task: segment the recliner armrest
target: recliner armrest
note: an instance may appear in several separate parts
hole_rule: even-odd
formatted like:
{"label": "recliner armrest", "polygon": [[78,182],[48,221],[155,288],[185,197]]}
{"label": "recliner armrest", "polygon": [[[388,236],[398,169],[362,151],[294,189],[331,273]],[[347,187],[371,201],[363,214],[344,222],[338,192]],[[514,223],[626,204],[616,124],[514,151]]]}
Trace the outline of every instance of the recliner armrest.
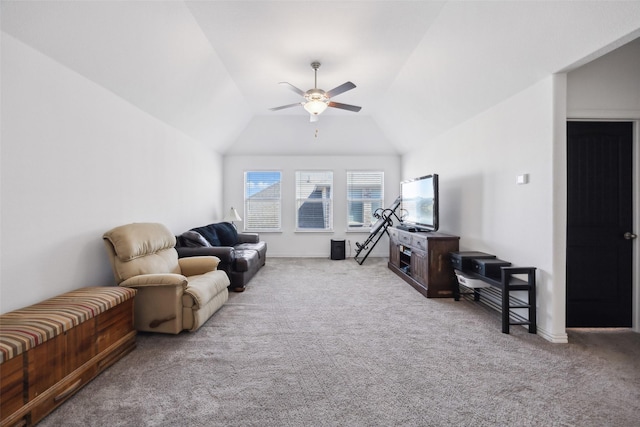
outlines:
{"label": "recliner armrest", "polygon": [[145,274],[132,277],[120,283],[118,286],[134,288],[160,286],[181,286],[183,289],[187,287],[188,281],[184,275],[178,274],[166,273],[164,274]]}
{"label": "recliner armrest", "polygon": [[235,252],[233,247],[218,246],[220,247],[176,247],[177,252],[180,259],[188,257],[205,256],[213,256],[219,258],[222,263],[232,264],[235,260]]}
{"label": "recliner armrest", "polygon": [[182,274],[187,277],[204,274],[211,271],[215,271],[220,263],[220,258],[213,256],[195,256],[193,257],[187,257],[178,259]]}
{"label": "recliner armrest", "polygon": [[243,233],[238,233],[238,243],[258,243],[259,241],[259,234],[257,233],[251,233],[241,232]]}

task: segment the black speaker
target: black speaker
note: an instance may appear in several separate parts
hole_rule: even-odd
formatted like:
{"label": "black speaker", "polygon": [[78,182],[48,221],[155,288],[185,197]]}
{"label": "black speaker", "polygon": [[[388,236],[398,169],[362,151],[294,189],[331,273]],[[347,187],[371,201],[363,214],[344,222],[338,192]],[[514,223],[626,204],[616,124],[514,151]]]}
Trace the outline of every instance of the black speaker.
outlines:
{"label": "black speaker", "polygon": [[331,242],[331,259],[334,260],[344,260],[345,258],[345,240],[336,240],[332,239]]}

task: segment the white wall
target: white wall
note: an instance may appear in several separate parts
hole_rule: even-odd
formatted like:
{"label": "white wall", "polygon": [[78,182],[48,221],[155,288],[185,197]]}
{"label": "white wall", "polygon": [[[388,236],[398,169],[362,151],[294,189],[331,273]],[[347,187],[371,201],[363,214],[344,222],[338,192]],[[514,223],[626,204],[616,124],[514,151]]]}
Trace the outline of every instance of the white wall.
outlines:
{"label": "white wall", "polygon": [[607,119],[640,119],[640,38],[631,42],[589,63],[568,73],[567,86],[567,103],[568,117],[581,119],[588,118]]}
{"label": "white wall", "polygon": [[[567,74],[567,114],[569,118],[576,119],[605,120],[635,120],[634,161],[634,187],[633,191],[634,221],[633,228],[637,235],[640,228],[640,170],[640,38],[639,38]],[[637,238],[633,243],[634,247],[633,298],[633,330],[640,332],[640,242]]]}
{"label": "white wall", "polygon": [[[461,236],[460,249],[484,251],[521,266],[537,267],[538,305],[538,333],[551,341],[566,342],[564,326],[564,301],[556,305],[554,299],[564,297],[563,291],[558,295],[554,276],[553,225],[554,184],[553,179],[554,115],[554,77],[549,77],[429,142],[419,149],[402,157],[402,179],[438,172],[440,180],[440,231]],[[528,173],[529,184],[516,185],[516,176]]]}
{"label": "white wall", "polygon": [[[261,233],[261,239],[268,243],[268,256],[281,257],[330,257],[330,239],[347,239],[346,255],[355,256],[356,242],[364,242],[369,234],[360,232],[347,232],[346,195],[346,170],[381,170],[385,172],[385,207],[389,207],[399,194],[400,170],[400,157],[392,155],[382,156],[239,156],[224,156],[224,202],[225,210],[233,205],[244,218],[243,197],[244,185],[244,172],[252,170],[282,170],[282,232]],[[294,197],[295,174],[296,170],[332,170],[334,174],[334,228],[333,232],[295,232],[295,201]],[[388,257],[388,241],[385,235],[376,245],[370,256]]]}
{"label": "white wall", "polygon": [[6,312],[79,287],[114,284],[101,235],[112,227],[131,222],[163,222],[176,234],[222,215],[222,158],[199,143],[143,112],[115,95],[2,32],[2,87],[1,253],[0,312]]}
{"label": "white wall", "polygon": [[[429,172],[440,174],[441,230],[461,236],[461,250],[479,250],[493,253],[518,265],[532,265],[537,267],[538,305],[538,333],[552,342],[566,342],[566,284],[565,280],[566,188],[566,118],[617,119],[640,120],[640,38],[606,55],[569,73],[551,76],[428,143],[420,149],[403,156],[402,163],[403,179]],[[640,286],[638,282],[639,253],[635,251],[634,327],[637,331],[640,324]],[[635,181],[640,183],[640,150],[635,150]],[[529,174],[529,185],[515,185],[516,175]],[[640,202],[637,197],[634,203],[636,213],[640,210]],[[635,228],[640,227],[636,214]]]}

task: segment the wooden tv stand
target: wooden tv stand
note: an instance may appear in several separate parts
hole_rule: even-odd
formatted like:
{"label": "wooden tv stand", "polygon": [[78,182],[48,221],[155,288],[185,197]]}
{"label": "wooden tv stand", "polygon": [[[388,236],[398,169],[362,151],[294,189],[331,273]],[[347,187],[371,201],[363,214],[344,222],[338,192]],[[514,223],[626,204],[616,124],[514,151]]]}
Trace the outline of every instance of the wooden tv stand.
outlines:
{"label": "wooden tv stand", "polygon": [[437,232],[411,232],[392,227],[389,230],[390,240],[390,251],[388,267],[409,284],[425,296],[429,298],[448,297],[453,297],[457,281],[449,256],[450,252],[458,251],[460,237]]}

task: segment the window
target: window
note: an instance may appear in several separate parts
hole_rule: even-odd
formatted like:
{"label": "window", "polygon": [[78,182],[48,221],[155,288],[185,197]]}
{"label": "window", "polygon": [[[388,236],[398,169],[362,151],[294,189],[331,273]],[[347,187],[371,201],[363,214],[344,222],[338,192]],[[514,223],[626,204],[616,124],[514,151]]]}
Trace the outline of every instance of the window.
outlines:
{"label": "window", "polygon": [[281,227],[281,171],[249,171],[245,173],[245,183],[244,198],[245,208],[244,229],[254,231],[278,231]]}
{"label": "window", "polygon": [[376,209],[383,207],[384,195],[384,172],[376,171],[347,171],[347,221],[349,229],[360,229],[366,227],[370,227],[377,220],[372,216]]}
{"label": "window", "polygon": [[308,231],[327,231],[332,230],[333,225],[332,218],[332,196],[333,172],[329,171],[297,171],[295,180],[296,184],[296,229]]}

